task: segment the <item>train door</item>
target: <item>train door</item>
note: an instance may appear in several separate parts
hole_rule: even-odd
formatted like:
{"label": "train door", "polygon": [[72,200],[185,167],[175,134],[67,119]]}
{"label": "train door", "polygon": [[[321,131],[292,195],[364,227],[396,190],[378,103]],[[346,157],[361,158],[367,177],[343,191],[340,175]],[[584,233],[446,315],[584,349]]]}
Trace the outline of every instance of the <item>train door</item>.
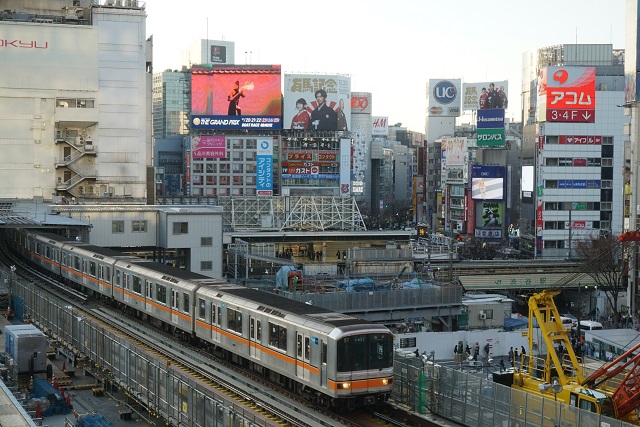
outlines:
{"label": "train door", "polygon": [[216,312],[217,306],[213,303],[211,303],[210,321],[211,329],[211,337],[213,341],[218,342],[220,341],[220,330],[219,326],[220,326],[217,322],[217,317]]}
{"label": "train door", "polygon": [[308,381],[310,376],[309,366],[310,358],[310,338],[307,334],[298,333],[296,343],[296,375],[300,378]]}
{"label": "train door", "polygon": [[325,388],[327,387],[327,344],[325,340],[321,340],[321,367],[320,371],[321,379],[321,386]]}
{"label": "train door", "polygon": [[249,321],[250,325],[249,340],[250,356],[254,358],[259,358],[260,354],[260,350],[258,348],[259,342],[260,342],[258,338],[259,334],[260,324],[260,320],[257,320],[255,317],[251,316]]}
{"label": "train door", "polygon": [[179,309],[179,292],[172,288],[171,293],[171,321],[176,324],[178,324],[179,319],[178,315]]}
{"label": "train door", "polygon": [[151,302],[153,298],[153,282],[149,281],[150,280],[145,280],[145,308],[147,312],[153,312],[153,306]]}

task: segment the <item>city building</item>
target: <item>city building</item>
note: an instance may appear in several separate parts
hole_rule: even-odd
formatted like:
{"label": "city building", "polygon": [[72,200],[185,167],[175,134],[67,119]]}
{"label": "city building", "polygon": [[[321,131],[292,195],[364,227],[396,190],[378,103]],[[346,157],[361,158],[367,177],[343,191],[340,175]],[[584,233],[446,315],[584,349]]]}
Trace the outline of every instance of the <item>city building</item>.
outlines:
{"label": "city building", "polygon": [[617,235],[622,231],[624,219],[623,205],[625,128],[630,121],[624,110],[624,51],[614,50],[611,44],[575,45],[547,46],[525,55],[523,63],[523,142],[522,164],[534,173],[532,190],[522,198],[522,214],[533,229],[536,241],[535,256],[539,258],[562,259],[574,257],[576,242],[606,233]]}
{"label": "city building", "polygon": [[72,1],[3,1],[3,11],[0,15],[0,29],[4,39],[17,41],[5,45],[0,66],[0,110],[5,112],[0,125],[0,143],[3,147],[3,154],[0,158],[0,193],[7,198],[39,198],[50,202],[56,195],[71,199],[110,202],[146,203],[154,191],[153,172],[151,165],[151,41],[146,39],[146,11],[135,1],[120,2],[118,7],[111,1],[76,0]]}

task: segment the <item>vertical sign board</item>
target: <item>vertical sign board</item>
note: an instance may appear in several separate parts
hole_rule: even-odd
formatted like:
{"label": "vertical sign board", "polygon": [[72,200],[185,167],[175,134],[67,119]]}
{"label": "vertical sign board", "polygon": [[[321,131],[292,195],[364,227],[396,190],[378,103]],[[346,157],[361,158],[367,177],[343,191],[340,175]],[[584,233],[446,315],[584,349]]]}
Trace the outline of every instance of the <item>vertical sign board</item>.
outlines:
{"label": "vertical sign board", "polygon": [[257,152],[256,185],[256,194],[259,196],[273,196],[273,137],[263,137],[258,140]]}
{"label": "vertical sign board", "polygon": [[554,67],[543,68],[540,72],[538,87],[538,119],[544,118],[547,122],[591,123],[595,122],[595,114],[596,102],[595,98],[596,74],[595,67]]}
{"label": "vertical sign board", "polygon": [[190,196],[191,194],[191,137],[187,137],[185,140],[185,195]]}
{"label": "vertical sign board", "polygon": [[477,128],[476,135],[478,147],[500,147],[505,145],[505,129],[504,127],[505,109],[483,109],[481,110],[477,110]]}
{"label": "vertical sign board", "polygon": [[351,147],[351,140],[348,138],[342,138],[340,141],[340,196],[345,197],[349,197],[351,194]]}
{"label": "vertical sign board", "polygon": [[440,80],[434,79],[429,79],[428,102],[428,108],[429,116],[454,117],[460,116],[461,98],[460,94],[461,90],[461,79]]}

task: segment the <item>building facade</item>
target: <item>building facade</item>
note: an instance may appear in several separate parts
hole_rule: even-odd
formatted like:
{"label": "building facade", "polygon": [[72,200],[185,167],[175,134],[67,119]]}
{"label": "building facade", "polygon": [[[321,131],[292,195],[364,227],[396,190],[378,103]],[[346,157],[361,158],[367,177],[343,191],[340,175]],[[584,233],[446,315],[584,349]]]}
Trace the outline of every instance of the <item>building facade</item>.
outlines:
{"label": "building facade", "polygon": [[151,45],[146,39],[145,21],[147,13],[135,2],[128,2],[122,8],[90,1],[43,1],[3,3],[5,10],[0,17],[0,29],[5,39],[18,41],[4,47],[0,64],[0,110],[5,111],[4,120],[0,121],[0,143],[4,148],[0,163],[0,193],[9,198],[41,198],[48,202],[56,195],[79,199],[110,200],[125,199],[134,203],[145,203],[149,192],[153,193],[153,179],[148,180],[151,163],[151,110],[149,105],[151,80]]}

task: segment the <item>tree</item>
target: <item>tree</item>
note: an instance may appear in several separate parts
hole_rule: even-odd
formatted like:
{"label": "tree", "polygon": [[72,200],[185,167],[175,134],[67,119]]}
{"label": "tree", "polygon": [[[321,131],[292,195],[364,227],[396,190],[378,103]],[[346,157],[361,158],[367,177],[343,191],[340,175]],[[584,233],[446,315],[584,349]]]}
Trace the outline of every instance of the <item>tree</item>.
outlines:
{"label": "tree", "polygon": [[582,240],[577,243],[575,249],[578,257],[584,261],[582,272],[587,274],[596,282],[598,289],[604,292],[608,303],[617,325],[620,320],[620,314],[618,308],[618,301],[619,293],[627,289],[629,272],[628,261],[633,249],[634,242],[620,242],[610,234],[589,240]]}

